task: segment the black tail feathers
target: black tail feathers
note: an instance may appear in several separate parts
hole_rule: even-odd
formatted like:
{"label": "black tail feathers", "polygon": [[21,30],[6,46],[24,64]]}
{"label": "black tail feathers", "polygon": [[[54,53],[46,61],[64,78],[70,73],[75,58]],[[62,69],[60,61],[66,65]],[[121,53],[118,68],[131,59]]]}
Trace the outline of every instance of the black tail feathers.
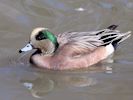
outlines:
{"label": "black tail feathers", "polygon": [[114,30],[119,26],[117,25],[109,25],[111,26],[107,27],[107,29]]}
{"label": "black tail feathers", "polygon": [[119,42],[122,38],[119,39],[114,41],[113,40],[112,44],[115,50],[116,50],[116,49],[118,46]]}
{"label": "black tail feathers", "polygon": [[102,34],[100,40],[102,40],[104,42],[103,46],[105,46],[111,43],[115,49],[117,48],[120,43],[129,37],[130,37],[131,33],[130,35],[131,31],[129,31],[125,33],[121,33],[120,31],[116,30],[115,29],[119,26],[117,25],[112,25],[106,28],[110,30],[106,32],[107,31],[103,31],[99,34]]}
{"label": "black tail feathers", "polygon": [[[111,43],[113,45],[114,49],[116,49],[118,45],[122,38],[122,37],[118,39],[117,40],[117,35],[115,34],[111,34],[113,35],[106,35],[101,37],[101,40],[102,38],[104,43],[106,43],[102,46],[105,46]],[[104,40],[104,38],[105,38],[105,39]],[[106,40],[106,38],[107,38],[107,39]]]}

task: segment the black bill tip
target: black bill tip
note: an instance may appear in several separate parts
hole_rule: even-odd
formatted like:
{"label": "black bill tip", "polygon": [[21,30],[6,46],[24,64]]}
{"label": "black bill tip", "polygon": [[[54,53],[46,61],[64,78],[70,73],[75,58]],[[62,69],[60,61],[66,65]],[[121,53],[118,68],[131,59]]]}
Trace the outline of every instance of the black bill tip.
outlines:
{"label": "black bill tip", "polygon": [[24,51],[20,50],[19,49],[19,53],[22,53]]}

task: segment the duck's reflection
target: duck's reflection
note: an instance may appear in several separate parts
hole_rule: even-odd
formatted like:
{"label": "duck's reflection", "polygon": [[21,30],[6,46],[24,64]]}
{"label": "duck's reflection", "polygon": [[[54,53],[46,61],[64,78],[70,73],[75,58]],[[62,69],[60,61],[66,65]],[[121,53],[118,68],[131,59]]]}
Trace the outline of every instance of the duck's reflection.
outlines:
{"label": "duck's reflection", "polygon": [[44,95],[50,92],[54,89],[55,85],[54,81],[48,78],[44,77],[40,78],[39,76],[37,79],[30,81],[32,80],[25,80],[21,81],[25,87],[29,90],[30,90],[31,93],[33,97],[40,98]]}
{"label": "duck's reflection", "polygon": [[96,84],[97,80],[96,82],[96,79],[86,76],[72,76],[68,75],[68,76],[66,75],[65,77],[65,75],[61,77],[58,77],[58,80],[57,77],[54,79],[49,77],[49,78],[44,75],[45,76],[39,77],[37,79],[30,81],[32,80],[21,80],[21,81],[25,87],[29,90],[30,90],[30,91],[32,95],[33,96],[37,98],[40,98],[49,93],[57,89],[67,88],[74,87],[82,87],[91,86],[95,84]]}

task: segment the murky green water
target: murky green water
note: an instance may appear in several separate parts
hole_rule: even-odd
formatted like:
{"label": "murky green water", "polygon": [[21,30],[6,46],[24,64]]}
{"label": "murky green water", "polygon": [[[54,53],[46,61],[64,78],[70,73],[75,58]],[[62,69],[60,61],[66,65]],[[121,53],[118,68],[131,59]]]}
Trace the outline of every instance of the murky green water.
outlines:
{"label": "murky green water", "polygon": [[28,59],[29,55],[25,56],[18,54],[18,49],[24,46],[27,42],[29,38],[30,33],[33,28],[41,26],[49,28],[52,31],[57,34],[61,32],[68,31],[89,31],[96,30],[107,27],[112,24],[119,24],[119,30],[124,31],[124,32],[129,30],[133,31],[133,0],[1,0],[0,3],[0,100],[64,100],[126,100],[133,100],[133,39],[132,37],[119,46],[113,58],[114,62],[112,63],[101,63],[94,66],[86,70],[68,71],[58,72],[60,71],[50,71],[38,69],[32,66],[28,63]]}

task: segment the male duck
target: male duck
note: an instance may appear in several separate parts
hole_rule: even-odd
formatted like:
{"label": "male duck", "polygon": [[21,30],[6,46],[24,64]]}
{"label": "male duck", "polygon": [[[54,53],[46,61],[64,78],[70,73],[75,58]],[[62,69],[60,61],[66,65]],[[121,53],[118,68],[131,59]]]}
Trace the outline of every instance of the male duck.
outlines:
{"label": "male duck", "polygon": [[56,36],[46,28],[35,28],[32,32],[31,34],[29,43],[22,49],[18,52],[25,52],[34,49],[36,49],[36,52],[31,55],[30,60],[31,63],[39,67],[44,68],[56,70],[64,70],[82,68],[86,68],[92,65],[97,63],[106,58],[113,53],[116,48],[118,45],[120,43],[129,37],[131,32],[129,31],[125,33],[121,33],[119,30],[115,30],[117,27],[117,25],[112,25],[107,28],[108,29],[103,29],[98,31],[86,32],[67,32],[60,34],[57,36]]}

